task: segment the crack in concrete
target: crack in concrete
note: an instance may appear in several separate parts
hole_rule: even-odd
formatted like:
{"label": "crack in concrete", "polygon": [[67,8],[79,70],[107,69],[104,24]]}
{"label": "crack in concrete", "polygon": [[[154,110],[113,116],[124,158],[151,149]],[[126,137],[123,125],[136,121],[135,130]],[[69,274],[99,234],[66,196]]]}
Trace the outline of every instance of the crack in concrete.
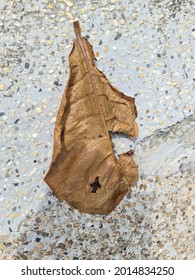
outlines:
{"label": "crack in concrete", "polygon": [[138,165],[139,170],[141,177],[153,176],[157,175],[162,178],[167,177],[174,174],[178,172],[187,172],[191,175],[194,171],[195,161],[195,151],[194,147],[195,131],[195,115],[190,115],[182,120],[170,126],[163,130],[157,130],[151,135],[146,137],[141,141],[137,144],[136,149],[135,156],[135,160]]}
{"label": "crack in concrete", "polygon": [[181,124],[187,120],[189,120],[189,122],[194,121],[195,121],[195,115],[193,114],[192,114],[179,121],[178,121],[175,123],[162,129],[158,129],[154,131],[151,135],[144,137],[142,140],[138,141],[136,146],[139,146],[140,145],[149,139],[153,137],[155,137],[158,135],[156,134],[161,135],[165,133],[168,133],[170,129],[171,130],[174,127]]}

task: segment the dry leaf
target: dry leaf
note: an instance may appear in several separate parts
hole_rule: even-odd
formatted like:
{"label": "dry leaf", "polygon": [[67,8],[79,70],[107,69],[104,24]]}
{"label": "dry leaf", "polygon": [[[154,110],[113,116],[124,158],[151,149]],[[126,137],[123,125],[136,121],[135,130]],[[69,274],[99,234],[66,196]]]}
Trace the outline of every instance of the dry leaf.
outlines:
{"label": "dry leaf", "polygon": [[112,142],[110,138],[109,131],[126,133],[131,137],[136,137],[138,133],[137,125],[135,121],[137,114],[134,99],[125,95],[110,84],[104,75],[94,64],[95,57],[92,47],[85,38],[81,38],[79,23],[74,21],[74,27],[77,39],[74,42],[73,48],[69,56],[70,68],[70,77],[62,99],[56,121],[54,135],[54,145],[52,161],[49,171],[45,177],[45,181],[59,199],[64,200],[82,212],[90,213],[107,214],[115,208],[124,196],[130,190],[130,185],[136,182],[138,178],[137,168],[130,153],[120,154],[118,160],[114,155]]}

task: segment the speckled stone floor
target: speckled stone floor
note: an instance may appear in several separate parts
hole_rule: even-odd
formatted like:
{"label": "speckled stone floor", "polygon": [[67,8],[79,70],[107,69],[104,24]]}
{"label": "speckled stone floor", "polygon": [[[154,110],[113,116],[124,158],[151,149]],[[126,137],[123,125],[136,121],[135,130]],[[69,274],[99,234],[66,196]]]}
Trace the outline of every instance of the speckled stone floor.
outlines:
{"label": "speckled stone floor", "polygon": [[[58,0],[54,1],[44,0],[0,0],[0,63],[1,67],[0,80],[0,129],[1,133],[0,162],[0,259],[195,259],[195,151],[194,147],[195,131],[195,122],[193,111],[195,104],[195,2],[188,0],[148,0],[122,1],[110,0],[92,1]],[[68,57],[74,37],[72,23],[75,19],[79,19],[83,34],[93,46],[97,59],[97,65],[105,74],[112,84],[127,94],[135,97],[138,110],[139,137],[135,143],[124,136],[112,135],[116,153],[130,149],[135,149],[135,160],[138,166],[140,177],[138,182],[113,212],[106,216],[82,214],[65,203],[58,201],[43,181],[44,175],[48,170],[51,159],[53,144],[53,131],[56,115],[68,76]]]}

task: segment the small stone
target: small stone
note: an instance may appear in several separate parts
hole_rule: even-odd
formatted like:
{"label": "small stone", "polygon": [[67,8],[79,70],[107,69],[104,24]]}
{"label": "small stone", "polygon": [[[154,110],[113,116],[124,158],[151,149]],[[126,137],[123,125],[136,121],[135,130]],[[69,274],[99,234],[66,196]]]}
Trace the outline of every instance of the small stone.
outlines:
{"label": "small stone", "polygon": [[13,72],[11,71],[13,70],[8,67],[3,67],[3,69],[2,69],[4,73],[6,73]]}
{"label": "small stone", "polygon": [[6,249],[6,245],[2,243],[0,243],[0,249],[5,250]]}
{"label": "small stone", "polygon": [[115,36],[114,40],[118,40],[121,36],[121,33],[119,33]]}
{"label": "small stone", "polygon": [[66,250],[67,248],[68,247],[64,244],[63,243],[59,243],[57,247],[63,250]]}
{"label": "small stone", "polygon": [[75,20],[74,19],[73,15],[69,12],[66,12],[67,17],[71,19],[71,20]]}
{"label": "small stone", "polygon": [[0,112],[0,116],[2,116],[6,114],[4,112]]}
{"label": "small stone", "polygon": [[137,18],[137,13],[134,13],[131,15],[132,19],[136,20]]}
{"label": "small stone", "polygon": [[39,217],[36,218],[36,223],[40,223],[41,222],[41,218]]}
{"label": "small stone", "polygon": [[59,86],[59,82],[58,81],[54,81],[54,85]]}
{"label": "small stone", "polygon": [[39,195],[40,200],[41,199],[44,199],[45,195],[45,193],[41,192]]}
{"label": "small stone", "polygon": [[145,190],[147,189],[147,185],[144,184],[143,187],[144,191]]}
{"label": "small stone", "polygon": [[44,238],[45,237],[49,236],[49,233],[42,231],[41,230],[41,234]]}
{"label": "small stone", "polygon": [[153,178],[148,178],[148,182],[152,182],[151,183],[154,181]]}
{"label": "small stone", "polygon": [[108,52],[109,51],[109,47],[106,45],[104,48],[104,52]]}
{"label": "small stone", "polygon": [[42,109],[40,108],[36,108],[36,111],[39,115],[42,111]]}
{"label": "small stone", "polygon": [[74,6],[73,5],[73,3],[69,1],[66,1],[66,4],[70,7]]}
{"label": "small stone", "polygon": [[84,14],[85,13],[85,9],[80,9],[80,14]]}
{"label": "small stone", "polygon": [[13,213],[15,214],[12,214],[12,218],[16,218],[21,214],[17,213]]}
{"label": "small stone", "polygon": [[113,19],[116,19],[117,18],[117,14],[115,12],[113,15]]}
{"label": "small stone", "polygon": [[122,13],[121,14],[122,19],[126,19],[125,15],[126,14]]}
{"label": "small stone", "polygon": [[56,117],[53,117],[50,122],[53,123],[55,123],[56,119]]}
{"label": "small stone", "polygon": [[36,5],[34,6],[36,11],[40,11],[40,9],[39,5]]}
{"label": "small stone", "polygon": [[118,26],[118,22],[119,21],[115,20],[112,22],[114,23],[114,27],[117,27]]}
{"label": "small stone", "polygon": [[5,85],[2,83],[0,83],[0,90],[4,90],[5,89]]}
{"label": "small stone", "polygon": [[34,168],[29,174],[28,176],[30,177],[31,176],[36,173],[36,170],[38,169]]}
{"label": "small stone", "polygon": [[41,238],[37,237],[36,240],[36,242],[40,242],[41,240]]}
{"label": "small stone", "polygon": [[103,0],[101,1],[102,5],[102,6],[106,6],[108,4],[107,1],[108,0]]}
{"label": "small stone", "polygon": [[132,226],[131,229],[132,232],[135,232],[136,231],[136,227],[134,226]]}
{"label": "small stone", "polygon": [[21,23],[16,21],[15,20],[14,24],[16,27],[20,27],[21,25]]}
{"label": "small stone", "polygon": [[54,41],[50,40],[47,41],[48,45],[53,45]]}
{"label": "small stone", "polygon": [[29,69],[30,64],[27,62],[25,64],[25,68],[28,69]]}
{"label": "small stone", "polygon": [[111,13],[115,8],[115,6],[113,5],[111,5],[110,10]]}
{"label": "small stone", "polygon": [[49,4],[48,7],[49,9],[53,9],[54,5],[53,4]]}
{"label": "small stone", "polygon": [[17,124],[19,120],[20,119],[16,119],[14,122],[14,124]]}

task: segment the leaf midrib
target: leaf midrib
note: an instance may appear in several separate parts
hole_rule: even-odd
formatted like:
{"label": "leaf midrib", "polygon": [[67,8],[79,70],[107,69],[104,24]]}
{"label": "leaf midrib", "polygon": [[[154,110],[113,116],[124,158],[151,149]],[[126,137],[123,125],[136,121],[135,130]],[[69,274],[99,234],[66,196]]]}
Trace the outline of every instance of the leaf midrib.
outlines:
{"label": "leaf midrib", "polygon": [[96,102],[98,106],[98,110],[100,114],[103,125],[104,131],[108,140],[110,144],[110,148],[111,148],[114,159],[115,161],[115,157],[113,152],[112,145],[110,138],[110,137],[105,120],[104,115],[99,102],[99,98],[98,93],[94,80],[91,68],[87,57],[86,52],[82,39],[80,31],[80,29],[78,21],[74,22],[74,28],[77,40],[83,55],[84,61],[86,65],[87,71],[89,75],[89,78],[91,82],[95,99]]}

